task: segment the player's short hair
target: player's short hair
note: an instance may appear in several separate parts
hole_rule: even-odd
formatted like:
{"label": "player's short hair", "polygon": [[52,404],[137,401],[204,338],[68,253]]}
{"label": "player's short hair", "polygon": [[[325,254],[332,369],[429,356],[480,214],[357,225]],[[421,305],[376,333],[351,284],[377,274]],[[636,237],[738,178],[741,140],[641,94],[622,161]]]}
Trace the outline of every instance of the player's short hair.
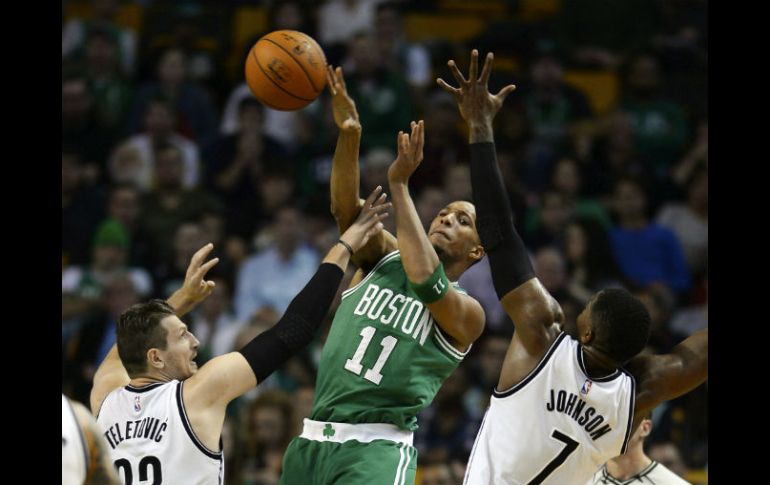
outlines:
{"label": "player's short hair", "polygon": [[167,332],[160,324],[163,319],[169,316],[175,315],[175,311],[165,300],[154,299],[148,302],[133,305],[119,317],[117,325],[117,347],[120,358],[129,376],[133,378],[137,374],[146,371],[147,367],[146,356],[148,350],[154,347],[165,351],[167,343]]}
{"label": "player's short hair", "polygon": [[650,333],[650,315],[643,303],[626,290],[618,288],[604,289],[596,297],[591,308],[591,315],[595,336],[594,346],[622,365],[643,350],[647,343]]}

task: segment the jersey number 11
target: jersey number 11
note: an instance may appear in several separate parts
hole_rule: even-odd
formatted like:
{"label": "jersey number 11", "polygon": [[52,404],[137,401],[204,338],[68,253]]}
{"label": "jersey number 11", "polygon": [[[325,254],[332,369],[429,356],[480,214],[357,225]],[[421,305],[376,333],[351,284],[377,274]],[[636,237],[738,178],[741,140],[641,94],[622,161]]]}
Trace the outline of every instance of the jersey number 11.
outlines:
{"label": "jersey number 11", "polygon": [[[381,340],[380,344],[383,348],[374,366],[365,372],[364,378],[372,382],[378,386],[383,376],[380,372],[384,366],[389,356],[394,349],[398,341],[395,337],[388,335]],[[360,334],[363,338],[356,350],[352,358],[347,359],[344,368],[356,375],[360,375],[363,369],[361,362],[365,354],[366,350],[371,342],[376,331],[373,326],[368,326],[361,330]]]}

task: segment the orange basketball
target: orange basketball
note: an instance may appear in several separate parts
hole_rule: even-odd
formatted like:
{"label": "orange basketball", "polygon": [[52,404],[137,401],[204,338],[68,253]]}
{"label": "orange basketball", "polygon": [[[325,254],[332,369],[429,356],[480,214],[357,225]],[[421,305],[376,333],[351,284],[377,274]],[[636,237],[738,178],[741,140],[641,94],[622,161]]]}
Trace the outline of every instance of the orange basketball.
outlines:
{"label": "orange basketball", "polygon": [[260,38],[250,51],[245,64],[245,76],[252,93],[264,104],[273,109],[287,111],[303,108],[316,99],[326,85],[326,58],[321,48],[313,38],[301,32],[290,30],[273,31]]}

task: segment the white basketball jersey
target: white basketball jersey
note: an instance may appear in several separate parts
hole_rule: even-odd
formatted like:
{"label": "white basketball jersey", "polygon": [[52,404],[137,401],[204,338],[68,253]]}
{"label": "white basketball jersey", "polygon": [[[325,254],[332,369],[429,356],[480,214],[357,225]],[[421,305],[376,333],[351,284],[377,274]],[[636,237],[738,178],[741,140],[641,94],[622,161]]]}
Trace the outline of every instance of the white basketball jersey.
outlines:
{"label": "white basketball jersey", "polygon": [[561,333],[536,367],[526,378],[510,389],[502,392],[494,391],[471,454],[464,481],[464,485],[550,485],[583,484],[608,460],[625,452],[630,433],[634,410],[635,384],[632,376],[621,369],[601,379],[590,379],[586,373],[581,345],[565,333]]}
{"label": "white basketball jersey", "polygon": [[62,485],[82,485],[85,481],[89,464],[89,459],[88,448],[73,409],[67,398],[62,393]]}
{"label": "white basketball jersey", "polygon": [[105,431],[104,435],[108,443],[119,476],[124,484],[161,484],[165,485],[176,484],[219,485],[223,484],[224,466],[223,453],[210,450],[197,439],[188,420],[182,399],[182,383],[176,380],[165,383],[157,383],[139,388],[128,386],[119,388],[110,393],[104,401],[96,421]]}
{"label": "white basketball jersey", "polygon": [[610,475],[605,464],[586,485],[691,485],[686,481],[656,461],[652,461],[652,463],[637,474],[626,480],[619,480]]}

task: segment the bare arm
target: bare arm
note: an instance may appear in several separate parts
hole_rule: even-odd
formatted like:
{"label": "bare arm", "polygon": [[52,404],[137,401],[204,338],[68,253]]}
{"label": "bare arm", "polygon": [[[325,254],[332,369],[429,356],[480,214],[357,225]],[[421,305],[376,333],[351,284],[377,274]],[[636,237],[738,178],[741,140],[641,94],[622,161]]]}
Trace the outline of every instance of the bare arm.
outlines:
{"label": "bare arm", "polygon": [[92,389],[90,395],[90,404],[91,410],[94,416],[98,415],[102,403],[109,393],[115,389],[126,385],[130,382],[130,378],[127,373],[118,354],[117,346],[113,345],[107,355],[94,374]]}
{"label": "bare arm", "polygon": [[[360,175],[359,164],[359,149],[362,129],[354,102],[347,93],[342,70],[339,66],[335,71],[329,66],[327,74],[328,84],[332,97],[334,119],[340,131],[334,153],[330,185],[331,195],[331,209],[341,235],[347,230],[359,214],[364,201],[359,196]],[[353,256],[353,262],[357,267],[370,268],[386,254],[396,249],[396,241],[392,234],[381,230],[370,242]]]}
{"label": "bare arm", "polygon": [[[237,352],[229,353],[211,360],[184,383],[183,398],[194,431],[208,447],[213,448],[217,446],[224,422],[226,406],[232,400],[253,388],[309,343],[322,323],[335,297],[351,254],[345,245],[337,243],[328,253],[314,276],[291,302],[282,318],[270,329],[258,335]],[[354,251],[366,244],[368,240],[382,230],[382,221],[391,205],[385,202],[384,194],[379,196],[381,189],[373,192],[367,200],[361,214],[341,238]]]}
{"label": "bare arm", "polygon": [[[225,407],[229,402],[257,385],[259,377],[255,373],[253,365],[248,361],[243,352],[232,352],[213,359],[207,363],[185,383],[185,404],[189,403],[197,411],[208,410],[223,419]],[[356,220],[340,238],[355,251],[362,247],[383,228],[382,221],[388,214],[388,210],[392,207],[379,187],[371,193],[365,203],[365,208]],[[328,294],[315,294],[313,283],[321,271],[320,267],[315,276],[294,299],[276,328],[283,322],[293,324],[292,320],[298,318],[317,328],[328,311],[338,288],[322,288]],[[327,263],[336,266],[343,275],[350,260],[350,251],[342,244],[336,244],[329,251],[322,262],[322,267]],[[266,353],[269,342],[265,339],[265,345],[260,344],[260,338],[264,339],[265,334],[260,334],[247,345],[263,346]],[[265,364],[273,369],[283,362],[273,361]],[[311,307],[318,309],[311,315],[306,312]],[[307,301],[310,305],[303,305],[300,301]],[[291,357],[287,353],[280,357]]]}
{"label": "bare arm", "polygon": [[637,381],[636,416],[642,416],[662,402],[673,399],[690,391],[704,382],[708,376],[708,327],[692,335],[676,346],[671,353],[662,355],[640,355],[631,360],[626,367],[633,374]]}
{"label": "bare arm", "polygon": [[[419,284],[428,280],[440,263],[439,258],[424,230],[408,190],[408,179],[421,162],[423,157],[424,133],[424,122],[412,123],[411,136],[400,131],[398,135],[398,156],[389,169],[388,173],[392,199],[395,207],[398,244],[404,269],[410,282]],[[440,300],[426,304],[439,326],[456,341],[461,350],[465,350],[471,343],[477,339],[483,330],[485,316],[482,308],[476,300],[455,290],[450,286],[448,291]]]}
{"label": "bare arm", "polygon": [[89,466],[86,477],[85,484],[92,485],[117,485],[120,483],[115,471],[106,442],[103,436],[103,432],[83,404],[69,400],[80,427],[88,449],[89,459]]}
{"label": "bare arm", "polygon": [[[209,243],[194,254],[188,267],[183,286],[172,294],[167,300],[168,303],[180,317],[192,310],[195,306],[209,296],[215,287],[215,282],[204,280],[206,273],[220,260],[216,258],[204,263],[206,258],[213,248],[213,244]],[[103,401],[110,392],[119,387],[127,385],[130,379],[118,354],[117,345],[113,345],[95,373],[90,398],[91,411],[97,415]]]}

